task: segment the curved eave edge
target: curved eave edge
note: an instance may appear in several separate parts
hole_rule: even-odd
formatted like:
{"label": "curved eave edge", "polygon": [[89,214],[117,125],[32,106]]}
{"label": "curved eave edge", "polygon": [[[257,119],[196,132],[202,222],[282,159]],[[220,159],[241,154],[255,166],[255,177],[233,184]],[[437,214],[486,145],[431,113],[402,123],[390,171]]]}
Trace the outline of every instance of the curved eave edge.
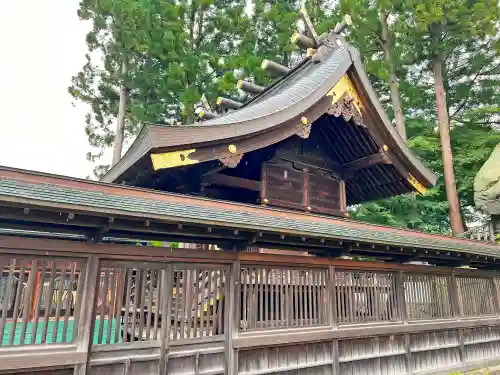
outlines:
{"label": "curved eave edge", "polygon": [[382,132],[382,136],[386,139],[387,143],[392,144],[392,148],[396,150],[398,155],[408,170],[411,175],[417,181],[409,181],[415,188],[418,192],[418,183],[427,188],[433,187],[437,181],[437,176],[420,161],[412,152],[390,121],[377,96],[364,69],[359,52],[356,48],[349,46],[347,51],[350,53],[354,71],[359,79],[361,88],[364,92],[371,103],[372,107],[380,121],[376,121],[375,124]]}
{"label": "curved eave edge", "polygon": [[99,180],[102,182],[114,182],[132,166],[151,150],[152,138],[150,134],[150,128],[157,125],[144,124],[135,140],[118,162],[108,170],[106,174]]}
{"label": "curved eave edge", "polygon": [[[126,171],[147,154],[160,149],[166,154],[155,156],[155,162],[158,166],[169,167],[187,165],[216,159],[220,157],[229,156],[235,152],[229,152],[228,147],[239,141],[244,143],[254,136],[276,131],[284,125],[294,122],[296,129],[287,128],[289,134],[282,134],[258,143],[258,147],[252,149],[247,146],[237,148],[237,153],[253,151],[255,149],[262,148],[294,135],[300,126],[302,116],[308,116],[308,121],[312,122],[326,111],[327,107],[326,103],[328,99],[326,95],[347,71],[352,64],[348,51],[345,48],[338,52],[339,64],[320,85],[296,102],[281,110],[262,117],[257,117],[246,121],[223,124],[216,126],[174,126],[168,127],[156,125],[144,125],[139,135],[127,152],[117,164],[100,180],[106,182],[117,182]],[[228,136],[205,138],[208,133],[217,133],[221,126],[227,127],[231,126],[242,131],[236,136]],[[181,134],[187,134],[195,129],[197,133],[195,137],[184,143],[179,142],[170,144],[159,144],[157,139],[187,139]],[[203,158],[197,158],[200,150],[204,146],[218,147],[217,152],[211,151],[211,159]],[[172,165],[171,161],[167,159],[171,156],[177,159],[182,156],[183,163]],[[266,128],[251,129],[252,123],[268,123]],[[142,133],[149,141],[149,150],[144,149],[145,140],[140,138]],[[149,133],[154,129],[154,135]]]}

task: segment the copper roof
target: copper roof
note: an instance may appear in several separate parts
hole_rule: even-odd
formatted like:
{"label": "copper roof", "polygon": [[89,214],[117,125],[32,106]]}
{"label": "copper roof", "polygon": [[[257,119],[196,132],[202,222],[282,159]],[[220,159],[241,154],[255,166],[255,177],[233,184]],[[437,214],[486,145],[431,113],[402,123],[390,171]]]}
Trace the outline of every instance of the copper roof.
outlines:
{"label": "copper roof", "polygon": [[[436,181],[436,176],[418,160],[398,134],[382,108],[364,70],[357,50],[345,43],[327,56],[321,63],[315,64],[308,58],[275,83],[243,105],[242,108],[213,119],[192,125],[168,126],[147,124],[143,126],[136,140],[118,163],[101,180],[105,182],[123,182],[131,179],[137,172],[134,168],[152,153],[174,151],[195,148],[197,159],[201,162],[217,159],[228,155],[227,147],[228,143],[236,143],[240,152],[248,152],[271,145],[295,134],[294,122],[306,113],[310,118],[317,119],[324,114],[329,104],[326,95],[346,73],[360,95],[368,120],[366,129],[349,125],[337,136],[333,137],[336,142],[335,149],[340,150],[346,163],[360,157],[367,156],[385,145],[389,148],[394,162],[389,166],[377,166],[358,171],[354,177],[353,183],[347,186],[349,204],[414,191],[414,187],[406,180],[409,173],[424,187],[432,187]],[[344,120],[331,118],[342,128]]]}

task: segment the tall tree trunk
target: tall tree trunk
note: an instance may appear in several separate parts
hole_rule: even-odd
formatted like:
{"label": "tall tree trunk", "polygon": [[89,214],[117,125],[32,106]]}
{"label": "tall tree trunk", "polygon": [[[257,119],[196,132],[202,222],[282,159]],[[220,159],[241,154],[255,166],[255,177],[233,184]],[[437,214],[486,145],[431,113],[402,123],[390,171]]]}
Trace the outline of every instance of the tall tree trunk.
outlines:
{"label": "tall tree trunk", "polygon": [[[121,157],[124,139],[124,126],[126,109],[127,99],[127,95],[126,88],[123,81],[120,88],[119,97],[119,107],[117,120],[115,142],[114,148],[113,159],[112,164],[114,165],[119,161]],[[123,77],[126,73],[127,68],[125,62],[122,65],[122,81]]]}
{"label": "tall tree trunk", "polygon": [[185,124],[188,125],[190,125],[194,123],[194,112],[193,103],[189,103],[187,104],[186,105],[186,120]]}
{"label": "tall tree trunk", "polygon": [[443,58],[438,55],[433,59],[432,64],[434,79],[434,85],[436,98],[437,114],[439,124],[442,153],[442,157],[444,170],[444,179],[446,192],[449,205],[449,211],[452,233],[456,235],[463,233],[464,229],[461,217],[453,167],[453,161],[450,135],[449,120],[446,103],[446,93],[444,88],[443,73]]}
{"label": "tall tree trunk", "polygon": [[389,84],[391,99],[393,105],[396,125],[397,130],[402,139],[406,142],[406,131],[398,84],[395,68],[392,57],[392,51],[393,45],[387,21],[389,15],[388,13],[380,12],[382,44],[385,59],[387,63],[389,72]]}

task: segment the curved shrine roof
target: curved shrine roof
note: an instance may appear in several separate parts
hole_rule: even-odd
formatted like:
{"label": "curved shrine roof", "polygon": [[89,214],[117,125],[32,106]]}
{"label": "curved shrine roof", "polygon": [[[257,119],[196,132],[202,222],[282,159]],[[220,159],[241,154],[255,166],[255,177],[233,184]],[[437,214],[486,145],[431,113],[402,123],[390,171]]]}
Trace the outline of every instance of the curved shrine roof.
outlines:
{"label": "curved shrine roof", "polygon": [[[346,187],[351,196],[350,203],[354,203],[414,191],[422,191],[436,183],[436,176],[422,164],[401,138],[385,113],[375,93],[363,68],[359,53],[346,42],[329,54],[318,64],[307,58],[287,74],[247,102],[239,109],[204,122],[183,126],[144,125],[134,143],[118,163],[103,177],[101,181],[122,183],[133,178],[136,173],[134,166],[158,153],[188,160],[183,165],[220,159],[232,155],[227,146],[234,146],[238,153],[246,153],[269,146],[297,134],[301,126],[300,121],[305,117],[315,126],[314,122],[332,107],[332,97],[336,98],[335,88],[341,86],[355,96],[363,118],[364,126],[348,125],[342,133],[343,143],[333,147],[341,150],[347,143],[348,149],[342,152],[343,164],[354,161],[344,156],[350,154],[365,157],[370,156],[374,148],[388,150],[390,164],[359,171],[355,174],[356,185],[363,185],[373,178],[378,181],[373,188],[376,193],[361,192],[355,185]],[[340,119],[333,119],[332,124],[338,123]],[[341,121],[350,124],[353,120]],[[167,164],[173,168],[179,165]],[[397,187],[392,186],[397,179]]]}

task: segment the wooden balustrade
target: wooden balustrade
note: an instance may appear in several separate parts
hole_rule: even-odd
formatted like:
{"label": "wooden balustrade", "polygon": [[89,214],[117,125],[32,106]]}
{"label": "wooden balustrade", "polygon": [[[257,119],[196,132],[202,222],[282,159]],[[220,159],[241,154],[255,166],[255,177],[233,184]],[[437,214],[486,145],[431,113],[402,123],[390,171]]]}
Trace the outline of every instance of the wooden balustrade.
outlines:
{"label": "wooden balustrade", "polygon": [[127,245],[92,245],[59,240],[38,240],[2,237],[0,241],[0,372],[65,367],[78,374],[106,372],[112,374],[267,374],[294,371],[311,374],[358,374],[362,371],[384,374],[443,373],[499,362],[500,340],[499,273],[473,270],[325,259],[321,258],[250,253],[225,253],[212,250],[152,248]]}

